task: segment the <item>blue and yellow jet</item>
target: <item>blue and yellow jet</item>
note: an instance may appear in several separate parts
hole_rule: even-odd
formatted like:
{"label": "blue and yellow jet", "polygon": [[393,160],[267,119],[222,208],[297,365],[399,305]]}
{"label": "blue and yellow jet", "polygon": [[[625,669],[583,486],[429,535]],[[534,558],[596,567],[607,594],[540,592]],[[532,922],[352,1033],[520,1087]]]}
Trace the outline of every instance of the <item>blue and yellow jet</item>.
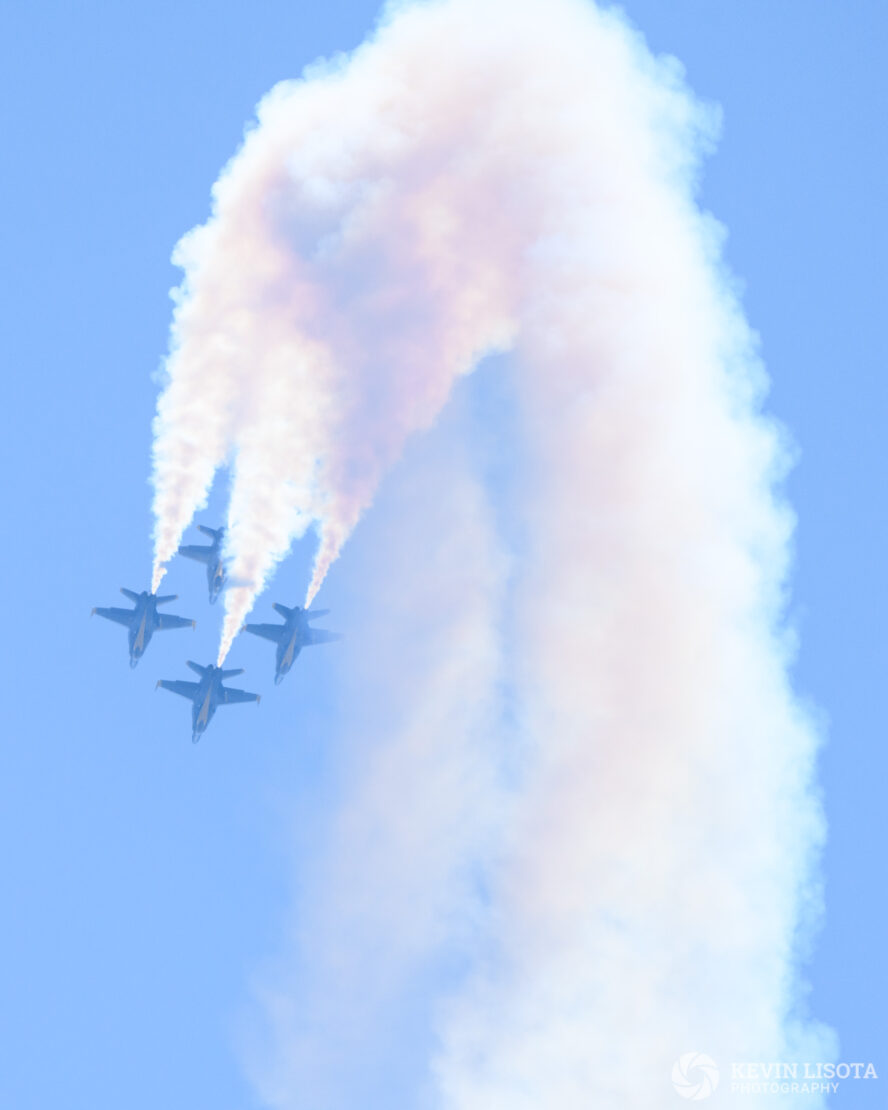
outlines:
{"label": "blue and yellow jet", "polygon": [[178,595],[157,596],[144,590],[140,593],[121,587],[121,593],[136,604],[133,610],[111,607],[97,607],[92,609],[92,614],[96,614],[127,627],[131,667],[135,667],[143,655],[155,631],[195,626],[195,622],[190,619],[157,612],[157,606],[176,600]]}
{"label": "blue and yellow jet", "polygon": [[212,664],[203,666],[189,660],[186,665],[201,676],[199,682],[171,680],[159,680],[156,686],[187,698],[193,702],[192,719],[193,729],[192,742],[196,744],[207,727],[219,705],[227,705],[245,702],[260,702],[260,695],[223,686],[223,680],[243,673],[243,669],[225,670]]}
{"label": "blue and yellow jet", "polygon": [[227,575],[222,558],[222,549],[225,533],[225,528],[215,529],[202,525],[198,525],[198,530],[211,537],[213,542],[208,546],[192,545],[181,545],[178,549],[178,554],[191,559],[204,563],[206,567],[210,604],[214,603],[227,582]]}
{"label": "blue and yellow jet", "polygon": [[245,624],[242,630],[277,643],[275,685],[279,684],[290,669],[303,647],[336,641],[342,638],[340,634],[312,628],[309,624],[310,620],[326,615],[330,610],[308,610],[298,607],[289,608],[279,603],[274,603],[273,607],[285,620],[284,625],[268,624]]}

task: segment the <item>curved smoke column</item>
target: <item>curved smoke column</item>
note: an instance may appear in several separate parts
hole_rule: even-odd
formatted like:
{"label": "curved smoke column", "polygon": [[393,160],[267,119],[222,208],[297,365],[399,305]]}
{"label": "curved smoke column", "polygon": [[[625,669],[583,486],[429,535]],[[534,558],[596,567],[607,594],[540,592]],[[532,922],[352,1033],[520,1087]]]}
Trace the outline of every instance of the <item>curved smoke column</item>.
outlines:
{"label": "curved smoke column", "polygon": [[[355,1000],[382,997],[373,953],[385,949],[390,982],[404,985],[457,943],[461,973],[426,985],[425,1096],[459,1110],[673,1106],[672,1064],[690,1050],[720,1061],[822,1059],[830,1040],[798,1010],[797,946],[818,899],[812,870],[823,827],[811,780],[816,739],[787,682],[789,646],[779,624],[792,518],[773,495],[786,461],[777,430],[758,413],[765,383],[752,338],[719,261],[720,229],[694,206],[695,173],[712,125],[684,89],[677,65],[655,61],[618,17],[576,0],[446,0],[391,8],[376,36],[351,55],[275,88],[259,107],[258,122],[215,186],[212,218],[177,248],[185,272],[155,440],[156,577],[223,462],[233,465],[228,531],[231,576],[251,584],[228,591],[220,660],[274,565],[310,525],[320,536],[309,601],[412,433],[434,426],[458,379],[490,351],[510,350],[520,448],[520,547],[511,572],[478,507],[448,516],[447,535],[394,523],[385,538],[391,587],[414,597],[450,597],[467,568],[479,576],[461,611],[475,639],[485,627],[499,646],[469,678],[449,614],[400,615],[406,640],[422,634],[425,668],[400,680],[391,655],[365,650],[354,661],[356,690],[389,692],[364,727],[369,747],[303,900],[307,922],[292,959],[312,969],[314,1009],[281,986],[270,991],[279,1055],[265,1090],[273,1106],[369,1104],[361,1032],[381,1036],[377,1014]],[[476,735],[487,737],[483,772],[466,757],[457,773],[406,774]],[[428,497],[449,503],[447,453],[430,470]],[[434,836],[415,838],[407,815],[441,815]],[[515,692],[508,715],[490,713],[503,682]],[[484,821],[461,821],[467,789]],[[402,952],[389,941],[408,915],[410,930]],[[429,549],[445,541],[452,560],[429,560]],[[453,876],[479,875],[483,898]],[[508,776],[489,769],[512,750]],[[454,486],[475,488],[460,462]]]}

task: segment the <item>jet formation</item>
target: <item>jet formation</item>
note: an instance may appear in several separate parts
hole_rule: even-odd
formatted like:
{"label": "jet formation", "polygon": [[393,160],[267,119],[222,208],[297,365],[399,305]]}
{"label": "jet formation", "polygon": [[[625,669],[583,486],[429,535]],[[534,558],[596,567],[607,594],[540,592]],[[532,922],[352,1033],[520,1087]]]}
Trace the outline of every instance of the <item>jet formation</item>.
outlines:
{"label": "jet formation", "polygon": [[[225,686],[224,680],[243,673],[243,669],[224,669],[213,664],[203,665],[188,660],[187,665],[200,676],[199,681],[159,680],[156,686],[187,698],[192,702],[192,740],[195,744],[205,731],[219,706],[247,702],[260,702],[260,695]],[[275,684],[280,684],[304,647],[335,641],[342,638],[339,634],[311,627],[309,622],[327,614],[330,610],[312,610],[275,603],[272,608],[285,619],[283,624],[246,624],[240,629],[276,643]],[[127,627],[131,668],[135,667],[142,657],[155,631],[196,626],[192,619],[158,612],[158,606],[174,601],[178,595],[159,596],[155,593],[121,588],[121,592],[134,603],[135,608],[96,607],[91,612]],[[213,539],[210,545],[181,545],[177,553],[206,564],[210,604],[215,603],[220,593],[230,583],[222,555],[225,530],[198,525],[199,530]]]}

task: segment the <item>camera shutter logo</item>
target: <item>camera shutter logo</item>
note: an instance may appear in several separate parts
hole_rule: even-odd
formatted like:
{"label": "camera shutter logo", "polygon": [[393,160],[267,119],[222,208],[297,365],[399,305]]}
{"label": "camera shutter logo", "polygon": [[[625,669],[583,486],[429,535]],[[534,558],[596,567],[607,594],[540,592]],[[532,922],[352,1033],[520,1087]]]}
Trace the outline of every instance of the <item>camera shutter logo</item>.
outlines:
{"label": "camera shutter logo", "polygon": [[682,1055],[675,1063],[672,1070],[672,1081],[677,1093],[686,1099],[699,1100],[709,1097],[716,1089],[719,1079],[719,1070],[713,1059],[704,1053],[690,1052]]}

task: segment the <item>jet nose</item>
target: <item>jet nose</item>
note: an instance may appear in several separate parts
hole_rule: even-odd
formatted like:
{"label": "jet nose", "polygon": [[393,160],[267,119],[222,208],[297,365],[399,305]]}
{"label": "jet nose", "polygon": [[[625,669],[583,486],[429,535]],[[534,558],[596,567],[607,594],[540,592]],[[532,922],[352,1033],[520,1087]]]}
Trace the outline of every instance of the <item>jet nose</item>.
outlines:
{"label": "jet nose", "polygon": [[280,685],[282,681],[284,676],[284,672],[279,672],[275,674],[274,683],[276,685]]}
{"label": "jet nose", "polygon": [[139,656],[133,654],[130,659],[130,666],[133,670],[138,664],[139,660]]}

